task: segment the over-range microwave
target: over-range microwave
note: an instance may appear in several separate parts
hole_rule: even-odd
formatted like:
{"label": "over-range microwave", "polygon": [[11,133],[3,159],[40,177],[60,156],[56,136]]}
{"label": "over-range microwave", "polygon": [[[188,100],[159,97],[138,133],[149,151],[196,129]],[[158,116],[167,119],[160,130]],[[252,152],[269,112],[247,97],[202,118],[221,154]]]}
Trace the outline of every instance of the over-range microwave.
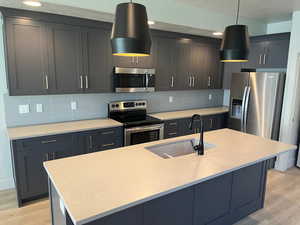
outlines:
{"label": "over-range microwave", "polygon": [[114,84],[115,92],[154,92],[155,90],[155,69],[133,68],[129,68],[115,67],[113,77],[114,75]]}

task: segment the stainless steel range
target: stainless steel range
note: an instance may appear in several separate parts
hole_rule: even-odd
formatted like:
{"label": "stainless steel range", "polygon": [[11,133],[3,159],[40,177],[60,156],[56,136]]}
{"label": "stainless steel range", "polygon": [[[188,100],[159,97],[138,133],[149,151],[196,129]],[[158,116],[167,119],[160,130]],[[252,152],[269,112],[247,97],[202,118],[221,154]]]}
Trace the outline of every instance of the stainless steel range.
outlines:
{"label": "stainless steel range", "polygon": [[147,115],[147,100],[139,100],[137,101],[131,101],[111,102],[109,105],[109,117],[119,122],[123,123],[124,127],[124,144],[125,146],[137,144],[159,140],[164,138],[164,124],[162,120]]}

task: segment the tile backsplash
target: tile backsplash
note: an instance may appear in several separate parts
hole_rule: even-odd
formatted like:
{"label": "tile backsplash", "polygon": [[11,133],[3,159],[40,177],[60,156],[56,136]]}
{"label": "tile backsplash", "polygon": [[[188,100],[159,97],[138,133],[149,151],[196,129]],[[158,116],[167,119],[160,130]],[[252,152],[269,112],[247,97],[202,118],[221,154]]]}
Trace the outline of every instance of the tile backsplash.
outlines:
{"label": "tile backsplash", "polygon": [[[180,110],[187,109],[220,106],[223,104],[223,90],[200,90],[198,91],[187,91],[165,92],[143,93],[126,93],[88,94],[62,95],[32,96],[12,96],[4,95],[6,122],[8,127],[20,126],[37,124],[58,122],[75,120],[90,119],[102,117],[107,117],[108,108],[107,104],[112,101],[127,100],[146,99],[148,102],[148,113]],[[30,108],[30,112],[25,114],[19,114],[19,106],[24,104],[28,104]],[[43,112],[37,112],[36,108],[36,104],[43,104]],[[71,102],[73,101],[77,103],[77,110],[71,110]],[[169,97],[173,96],[173,102],[169,102]],[[209,100],[209,95],[211,94],[212,98],[213,99]]]}

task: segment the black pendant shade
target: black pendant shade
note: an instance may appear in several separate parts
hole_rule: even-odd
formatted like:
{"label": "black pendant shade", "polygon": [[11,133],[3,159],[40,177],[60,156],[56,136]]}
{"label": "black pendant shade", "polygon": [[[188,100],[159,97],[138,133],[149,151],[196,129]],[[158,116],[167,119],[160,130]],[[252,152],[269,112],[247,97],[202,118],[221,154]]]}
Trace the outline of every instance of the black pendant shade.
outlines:
{"label": "black pendant shade", "polygon": [[250,42],[249,40],[248,29],[246,25],[233,25],[226,27],[223,37],[220,53],[221,61],[224,62],[247,62],[248,60]]}
{"label": "black pendant shade", "polygon": [[117,6],[115,17],[115,21],[113,25],[111,37],[112,51],[113,55],[126,56],[146,56],[150,55],[151,43],[151,39],[149,29],[147,14],[145,6],[137,3],[122,3]]}

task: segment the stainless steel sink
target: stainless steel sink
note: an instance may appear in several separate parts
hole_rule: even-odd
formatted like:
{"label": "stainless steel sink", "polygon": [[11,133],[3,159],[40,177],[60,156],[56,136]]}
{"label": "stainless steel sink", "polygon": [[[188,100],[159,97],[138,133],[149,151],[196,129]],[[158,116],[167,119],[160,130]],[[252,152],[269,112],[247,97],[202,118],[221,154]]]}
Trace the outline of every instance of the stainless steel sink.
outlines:
{"label": "stainless steel sink", "polygon": [[[194,153],[196,154],[195,150],[194,150],[193,146],[199,144],[199,139],[186,139],[188,140],[183,140],[175,142],[171,142],[167,143],[154,145],[152,146],[146,147],[146,149],[159,156],[165,159],[167,159],[181,156]],[[207,143],[204,143],[204,151],[215,147],[215,145]]]}

